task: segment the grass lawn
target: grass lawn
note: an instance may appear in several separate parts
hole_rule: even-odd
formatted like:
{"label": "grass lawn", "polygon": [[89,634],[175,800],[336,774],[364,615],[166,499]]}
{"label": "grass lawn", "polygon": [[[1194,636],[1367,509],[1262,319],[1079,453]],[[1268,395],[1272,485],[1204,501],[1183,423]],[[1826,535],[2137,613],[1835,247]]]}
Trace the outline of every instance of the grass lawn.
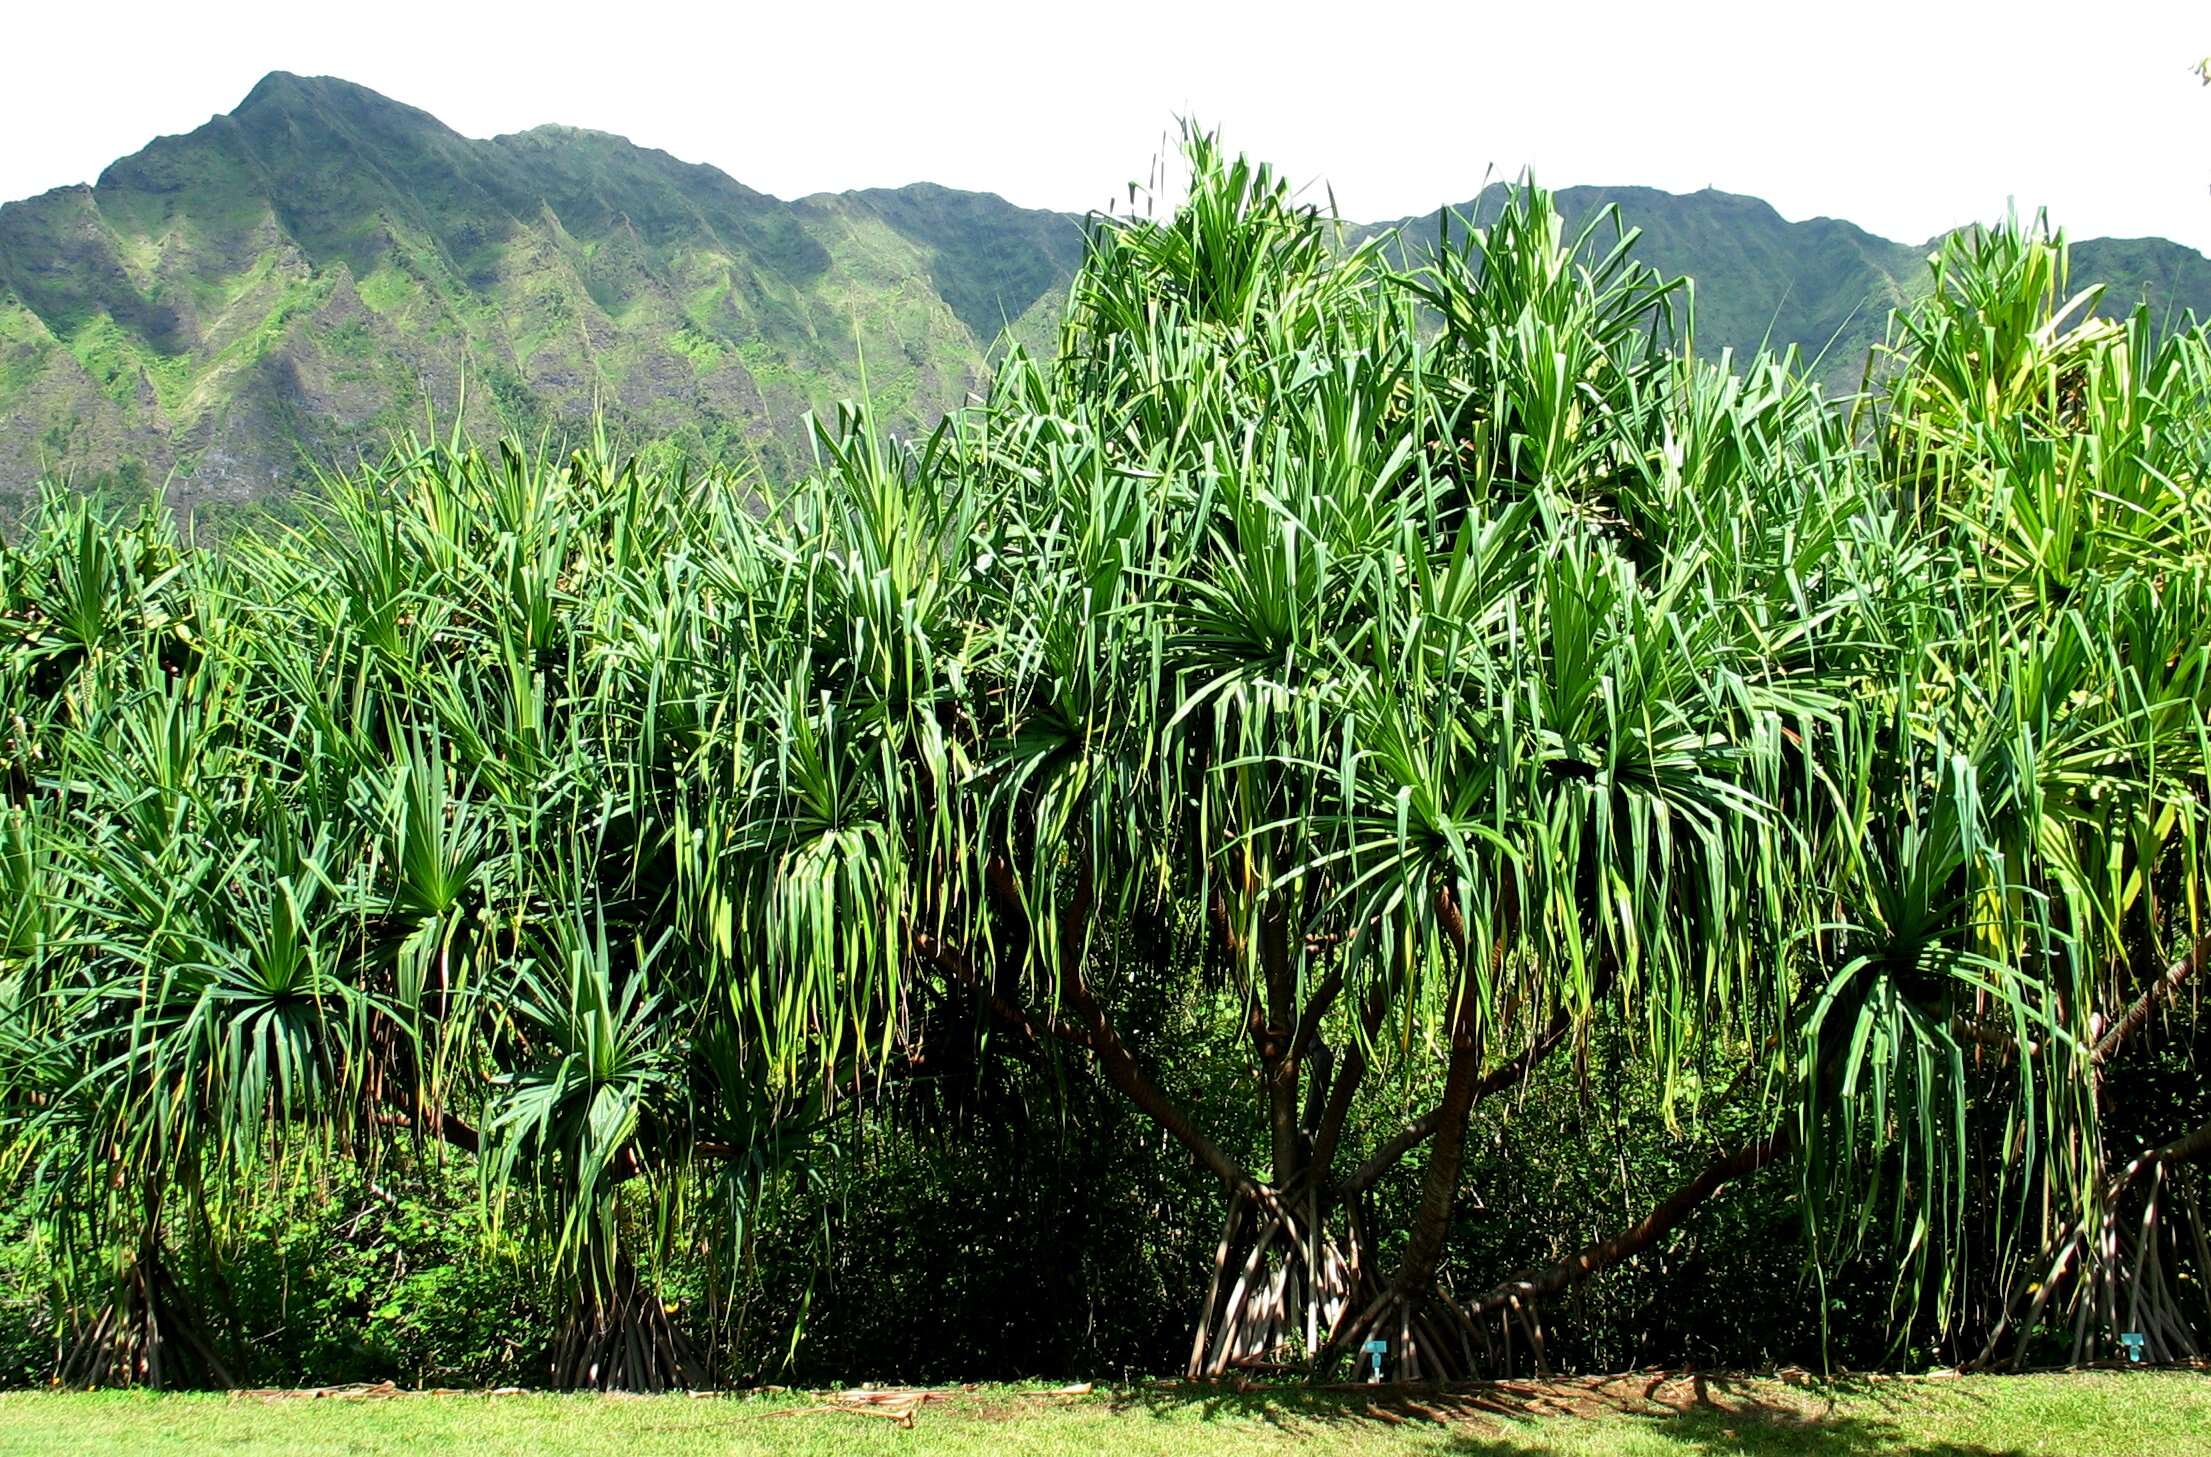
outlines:
{"label": "grass lawn", "polygon": [[297,1397],[18,1393],[0,1395],[0,1457],[110,1452],[138,1457],[358,1457],[450,1451],[485,1457],[673,1457],[677,1454],[976,1454],[980,1457],[1103,1452],[1113,1457],[1210,1457],[1270,1451],[1504,1457],[1508,1454],[1923,1454],[1933,1457],[2034,1453],[2159,1457],[2211,1454],[2211,1374],[2100,1372],[2044,1376],[1857,1380],[1828,1385],[1741,1378],[1625,1377],[1494,1384],[1448,1394],[1367,1400],[1364,1395],[1150,1386],[1070,1396],[1003,1386],[949,1392],[918,1407],[911,1428],[802,1395],[636,1398],[529,1395],[433,1395]]}

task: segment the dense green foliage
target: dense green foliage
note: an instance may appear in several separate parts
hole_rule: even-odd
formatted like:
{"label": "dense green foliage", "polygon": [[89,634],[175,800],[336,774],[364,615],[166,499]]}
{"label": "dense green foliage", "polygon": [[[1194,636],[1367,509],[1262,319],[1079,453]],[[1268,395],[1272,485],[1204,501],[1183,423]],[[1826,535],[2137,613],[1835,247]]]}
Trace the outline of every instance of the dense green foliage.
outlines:
{"label": "dense green foliage", "polygon": [[[1643,187],[1572,187],[1558,190],[1555,203],[1571,224],[1617,208],[1641,230],[1638,258],[1660,272],[1692,279],[1696,304],[1696,350],[1707,358],[1800,350],[1813,374],[1837,393],[1858,388],[1869,351],[1881,342],[1891,311],[1921,303],[1930,292],[1929,256],[1944,240],[1922,244],[1884,239],[1837,218],[1785,221],[1763,200],[1712,190],[1681,196]],[[2160,239],[2095,238],[2072,244],[2073,270],[2105,287],[2105,310],[2122,313],[2144,304],[2160,324],[2211,313],[2211,265],[2195,250]],[[1396,230],[1417,259],[1423,245],[1462,219],[1485,223],[1502,208],[1510,189],[1495,184],[1472,201],[1439,212],[1358,231]]]}
{"label": "dense green foliage", "polygon": [[[1081,250],[1079,219],[925,184],[782,201],[617,137],[557,126],[476,142],[423,113],[339,80],[274,74],[229,114],[114,163],[95,184],[0,206],[0,523],[20,515],[47,470],[77,483],[160,481],[206,534],[249,503],[281,501],[324,468],[380,452],[390,435],[462,406],[472,433],[584,431],[596,412],[665,461],[679,454],[785,478],[807,456],[801,414],[865,392],[888,428],[928,427],[980,386],[1003,332],[1035,350],[1049,341]],[[1851,387],[1891,308],[1924,296],[1926,245],[1890,242],[1829,218],[1790,223],[1755,198],[1583,186],[1556,198],[1573,226],[1617,205],[1645,229],[1644,262],[1697,280],[1700,353],[1800,346],[1829,384]],[[2079,244],[2076,263],[2124,308],[2146,299],[2156,314],[2211,311],[2211,260],[2164,240],[2096,240]],[[1353,239],[1396,228],[1417,250],[1436,237],[1440,215],[1353,230]],[[1455,209],[1486,223],[1502,202],[1501,186]]]}
{"label": "dense green foliage", "polygon": [[286,1219],[351,1218],[379,1179],[379,1244],[453,1238],[404,1214],[468,1178],[484,1239],[526,1272],[502,1307],[464,1259],[374,1305],[545,1312],[535,1370],[558,1383],[657,1387],[770,1371],[821,1299],[830,1350],[950,1375],[963,1359],[880,1339],[942,1330],[1025,1363],[1337,1371],[1371,1337],[1403,1376],[1716,1354],[1814,1355],[1824,1336],[1954,1358],[2199,1351],[2210,1329],[2200,1202],[2211,1105],[2195,1056],[2211,751],[2211,342],[2068,293],[2064,243],[2018,225],[1953,238],[1849,409],[1830,405],[1793,356],[1700,360],[1688,291],[1644,267],[1615,214],[1572,225],[1531,188],[1400,272],[1391,239],[1351,243],[1272,174],[1193,136],[1189,200],[1168,218],[1098,223],[1051,358],[1010,351],[982,403],[909,440],[861,404],[817,432],[815,468],[773,492],[585,449],[407,445],[376,469],[325,480],[304,523],[197,551],[160,506],[133,513],[51,490],[1,561],[4,1151],[55,1271],[65,1380],[221,1381],[260,1328],[221,1268]]}

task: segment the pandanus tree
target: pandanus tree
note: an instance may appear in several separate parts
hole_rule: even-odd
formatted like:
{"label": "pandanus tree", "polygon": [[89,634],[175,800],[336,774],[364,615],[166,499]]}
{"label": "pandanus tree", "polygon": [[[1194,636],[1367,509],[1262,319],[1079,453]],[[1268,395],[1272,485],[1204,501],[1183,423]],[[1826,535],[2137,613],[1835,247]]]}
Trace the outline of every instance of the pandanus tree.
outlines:
{"label": "pandanus tree", "polygon": [[325,980],[314,943],[312,853],[241,744],[199,752],[240,681],[206,656],[196,626],[223,609],[219,579],[183,577],[174,538],[150,515],[122,528],[81,502],[49,501],[51,528],[11,564],[9,617],[19,633],[11,665],[36,724],[18,713],[8,769],[21,795],[11,812],[14,909],[9,949],[8,1075],[16,1157],[32,1165],[38,1203],[64,1237],[60,1251],[111,1293],[61,1358],[62,1375],[77,1380],[221,1379],[224,1365],[178,1290],[167,1252],[171,1231],[205,1219],[210,1192],[238,1175],[261,1139],[328,1105],[345,1073],[322,1029],[352,1022],[346,988]]}
{"label": "pandanus tree", "polygon": [[742,686],[726,677],[713,600],[685,570],[689,561],[741,562],[758,528],[717,483],[652,488],[600,445],[563,462],[510,449],[485,457],[455,445],[423,454],[365,490],[331,482],[332,514],[305,549],[272,554],[263,599],[308,610],[306,643],[351,650],[331,692],[300,676],[317,739],[347,745],[338,761],[371,766],[361,862],[367,972],[384,996],[371,1065],[373,1120],[473,1157],[494,1211],[519,1211],[569,1309],[550,1345],[548,1374],[556,1384],[654,1390],[704,1381],[708,1359],[674,1326],[653,1287],[652,1264],[680,1242],[717,1254],[759,1179],[809,1133],[819,1092],[803,1075],[770,1076],[757,1026],[766,1013],[732,977],[726,934],[686,899],[691,820],[729,789],[701,736]]}
{"label": "pandanus tree", "polygon": [[[1169,221],[1101,227],[1054,364],[1009,363],[987,408],[917,450],[886,446],[860,417],[825,443],[824,472],[773,510],[794,527],[785,575],[741,656],[770,683],[754,726],[757,798],[725,833],[762,858],[732,891],[754,929],[748,960],[795,966],[821,1009],[801,1025],[843,1022],[856,989],[923,976],[969,995],[1001,1034],[1072,1049],[1220,1179],[1228,1196],[1216,1271],[1189,1357],[1194,1371],[1297,1354],[1324,1366],[1369,1332],[1387,1332],[1416,1372],[1479,1366],[1494,1325],[1454,1303],[1437,1278],[1471,1107],[1577,1036],[1602,1007],[1628,1007],[1658,1066],[1676,1062],[1721,1006],[1774,1016],[1769,966],[1810,911],[1784,807],[1786,723],[1823,711],[1822,677],[1776,683],[1765,648],[1813,661],[1823,636],[1847,637],[1858,585],[1828,562],[1857,503],[1821,464],[1844,449],[1840,427],[1770,365],[1757,411],[1716,408],[1740,435],[1733,470],[1699,459],[1694,491],[1767,490],[1747,524],[1728,498],[1695,530],[1638,491],[1682,491],[1652,439],[1680,403],[1715,412],[1708,375],[1669,359],[1648,326],[1671,292],[1628,263],[1626,236],[1599,255],[1532,193],[1409,282],[1385,272],[1379,246],[1338,254],[1326,225],[1273,177],[1194,138],[1191,201]],[[1231,999],[1246,1042],[1261,1135],[1247,1148],[1167,1087],[1164,1047],[1115,1014],[1147,982],[1195,975],[1190,995]],[[1426,1174],[1393,1268],[1363,1197],[1398,1162],[1425,1149]],[[1439,1069],[1437,1103],[1400,1126],[1353,1126],[1370,1078]],[[1737,533],[1729,598],[1713,594],[1706,530]],[[1642,512],[1644,567],[1619,542],[1629,510]],[[1508,1291],[1501,1337],[1528,1318]],[[1421,307],[1443,319],[1441,339],[1422,339]]]}
{"label": "pandanus tree", "polygon": [[[2200,1174],[2187,1166],[2211,1152],[2209,1110],[2182,1102],[2157,1118],[2147,1147],[2115,1147],[2106,1128],[2108,1074],[2190,998],[2211,951],[2203,916],[2202,840],[2211,767],[2211,610],[2202,581],[2211,530],[2205,335],[2196,327],[2160,335],[2145,310],[2104,318],[2098,288],[2068,296],[2064,239],[2016,224],[1953,238],[1936,260],[1933,299],[1897,324],[1898,368],[1877,408],[1885,461],[1947,587],[1941,676],[1916,671],[1898,700],[1954,758],[1914,777],[1941,790],[1926,834],[1894,837],[1890,873],[1868,879],[1901,914],[1884,920],[1921,962],[1944,926],[1961,981],[1990,983],[1996,967],[2040,1013],[1977,992],[1944,1023],[1912,1029],[1952,1081],[2010,1081],[2021,1093],[2007,1126],[1982,1130],[1978,1155],[1995,1163],[1989,1229],[2001,1274],[1983,1360],[2011,1341],[2024,1360],[2046,1312],[2065,1312],[2070,1359],[2116,1353],[2119,1334],[2135,1333],[2153,1358],[2199,1354],[2211,1329],[2204,1288]],[[1948,1160],[1960,1176],[1972,1163],[1960,1115]]]}
{"label": "pandanus tree", "polygon": [[[1896,394],[1855,425],[1770,358],[1737,373],[1670,354],[1657,327],[1672,291],[1631,264],[1627,235],[1570,234],[1535,190],[1398,276],[1373,246],[1344,252],[1272,176],[1197,140],[1190,202],[1169,220],[1099,227],[1053,364],[1009,363],[987,408],[918,449],[889,449],[858,419],[786,512],[805,543],[791,610],[747,655],[782,663],[759,740],[762,840],[755,958],[798,947],[826,996],[918,975],[970,993],[994,1032],[1072,1049],[1222,1181],[1228,1205],[1190,1368],[1298,1360],[1326,1369],[1370,1334],[1387,1337],[1406,1371],[1450,1374],[1542,1356],[1537,1304],[1650,1245],[1732,1181],[1790,1159],[1821,1255],[1894,1241],[1900,1304],[1954,1323],[2095,1183],[2092,1025],[2142,973],[2113,961],[2112,927],[2134,917],[2136,946],[2169,947],[2193,920],[2203,794],[2197,561],[2201,334],[2151,349],[2145,321],[2078,325],[2044,285],[2063,249],[2014,226],[1952,250],[1931,303],[1900,326]],[[1441,1264],[1473,1107],[1602,1024],[1670,1096],[1688,1071],[1727,1065],[1759,1128],[1627,1227],[1546,1267],[1454,1292]],[[1173,1092],[1175,1044],[1117,1014],[1174,975],[1239,1009],[1259,1130]],[[2073,560],[2016,460],[2072,462],[2079,509],[2117,512],[2101,559]],[[1374,1120],[1370,1078],[1385,1067],[1436,1097],[1407,1121]],[[2092,577],[2100,612],[2044,622],[2051,569]],[[1423,1160],[1414,1208],[1375,1212],[1365,1196],[1403,1158]],[[856,941],[827,938],[799,885],[837,896]],[[2120,506],[2087,481],[2133,482]]]}
{"label": "pandanus tree", "polygon": [[724,1229],[783,1148],[806,1138],[804,1098],[772,1099],[748,1000],[717,979],[705,929],[678,916],[676,822],[705,790],[667,730],[696,700],[662,705],[633,650],[670,619],[683,543],[738,520],[697,491],[651,492],[600,456],[481,455],[456,445],[406,449],[378,474],[328,483],[315,526],[214,554],[184,552],[157,522],[132,526],[56,493],[8,559],[9,697],[27,706],[8,743],[7,1093],[12,1171],[26,1176],[63,1248],[94,1255],[65,1293],[81,1328],[60,1372],[69,1381],[221,1382],[228,1376],[204,1315],[168,1271],[166,1243],[177,1234],[205,1253],[253,1189],[280,1189],[303,1162],[448,1153],[474,1162],[492,1207],[521,1210],[571,1308],[548,1367],[557,1383],[655,1388],[704,1378],[643,1272],[655,1251],[696,1234],[674,1210]]}

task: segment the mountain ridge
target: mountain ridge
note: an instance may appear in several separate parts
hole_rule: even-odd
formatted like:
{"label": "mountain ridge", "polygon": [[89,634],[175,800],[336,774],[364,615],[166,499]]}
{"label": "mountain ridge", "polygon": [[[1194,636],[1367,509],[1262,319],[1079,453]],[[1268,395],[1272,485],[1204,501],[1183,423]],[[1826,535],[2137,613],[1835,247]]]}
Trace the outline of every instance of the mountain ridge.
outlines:
{"label": "mountain ridge", "polygon": [[[426,112],[343,79],[270,72],[235,109],[114,161],[94,181],[0,204],[0,515],[51,471],[85,480],[164,481],[177,504],[223,510],[287,491],[319,467],[342,464],[433,417],[480,429],[571,430],[602,412],[620,432],[665,450],[789,471],[807,458],[801,419],[861,390],[894,425],[921,429],[977,391],[1005,338],[1047,348],[1082,246],[1083,219],[926,182],[778,199],[721,171],[602,131],[553,123],[476,140]],[[1888,308],[1924,291],[1926,246],[1892,242],[1838,218],[1789,222],[1761,198],[1625,186],[1558,189],[1560,209],[1575,221],[1615,203],[1644,234],[1637,253],[1662,271],[1696,277],[1700,348],[1745,350],[1768,338],[1848,365],[1879,335]],[[2211,258],[2163,239],[2076,242],[2075,279],[2109,278],[2115,297],[2211,315]],[[1437,235],[1444,210],[1347,229],[1357,237],[1395,226],[1408,241]],[[1479,216],[1502,192],[1496,184],[1450,210]]]}
{"label": "mountain ridge", "polygon": [[[48,468],[126,479],[169,477],[183,504],[242,501],[286,488],[312,467],[378,448],[392,433],[460,409],[470,427],[568,428],[603,410],[619,428],[677,449],[787,469],[802,456],[801,416],[858,392],[863,358],[870,395],[894,421],[929,423],[980,386],[989,348],[936,292],[947,248],[901,234],[884,202],[833,197],[787,204],[710,168],[604,134],[559,126],[470,140],[421,111],[347,82],[272,73],[233,111],[116,161],[95,182],[0,206],[0,488],[20,495]],[[1081,239],[1073,220],[1013,217],[1004,203],[969,199],[1009,249],[1003,272],[1023,286],[1071,270]],[[985,277],[967,281],[967,316],[996,301],[1041,338],[1028,298]]]}
{"label": "mountain ridge", "polygon": [[[1635,256],[1664,275],[1686,275],[1695,281],[1699,351],[1745,354],[1764,344],[1799,347],[1831,389],[1857,386],[1870,348],[1883,336],[1888,312],[1924,296],[1932,285],[1928,262],[1948,233],[1916,245],[1884,238],[1844,219],[1821,216],[1791,222],[1763,199],[1709,188],[1683,195],[1638,185],[1573,186],[1555,190],[1554,200],[1569,226],[1583,225],[1602,208],[1617,207],[1623,224],[1640,232]],[[2105,311],[2147,302],[2154,311],[2211,318],[2211,257],[2167,239],[2071,239],[2071,275],[2074,287],[2103,283]],[[1493,216],[1507,188],[1494,183],[1466,202],[1358,230],[1361,236],[1396,228],[1411,244],[1437,237],[1445,214],[1482,222]]]}

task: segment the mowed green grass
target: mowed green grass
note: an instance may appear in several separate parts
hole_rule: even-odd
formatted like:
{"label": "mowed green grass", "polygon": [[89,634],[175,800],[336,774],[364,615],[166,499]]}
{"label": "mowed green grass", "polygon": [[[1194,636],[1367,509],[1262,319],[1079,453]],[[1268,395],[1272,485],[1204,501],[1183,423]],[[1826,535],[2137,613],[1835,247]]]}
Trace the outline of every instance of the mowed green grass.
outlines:
{"label": "mowed green grass", "polygon": [[259,1457],[360,1457],[450,1451],[493,1457],[693,1457],[757,1454],[1107,1454],[1111,1457],[1223,1457],[1246,1453],[1461,1454],[1466,1457],[1543,1453],[1662,1457],[1668,1454],[1924,1454],[1929,1457],[2032,1453],[2159,1457],[2211,1454],[2211,1373],[2099,1372],[2015,1377],[1919,1378],[1803,1385],[1770,1379],[1630,1377],[1489,1385],[1447,1395],[1369,1399],[1357,1394],[1143,1387],[1074,1397],[1000,1386],[947,1393],[919,1408],[911,1429],[799,1395],[635,1398],[535,1395],[268,1398],[198,1395],[14,1393],[0,1396],[0,1455],[91,1453]]}

